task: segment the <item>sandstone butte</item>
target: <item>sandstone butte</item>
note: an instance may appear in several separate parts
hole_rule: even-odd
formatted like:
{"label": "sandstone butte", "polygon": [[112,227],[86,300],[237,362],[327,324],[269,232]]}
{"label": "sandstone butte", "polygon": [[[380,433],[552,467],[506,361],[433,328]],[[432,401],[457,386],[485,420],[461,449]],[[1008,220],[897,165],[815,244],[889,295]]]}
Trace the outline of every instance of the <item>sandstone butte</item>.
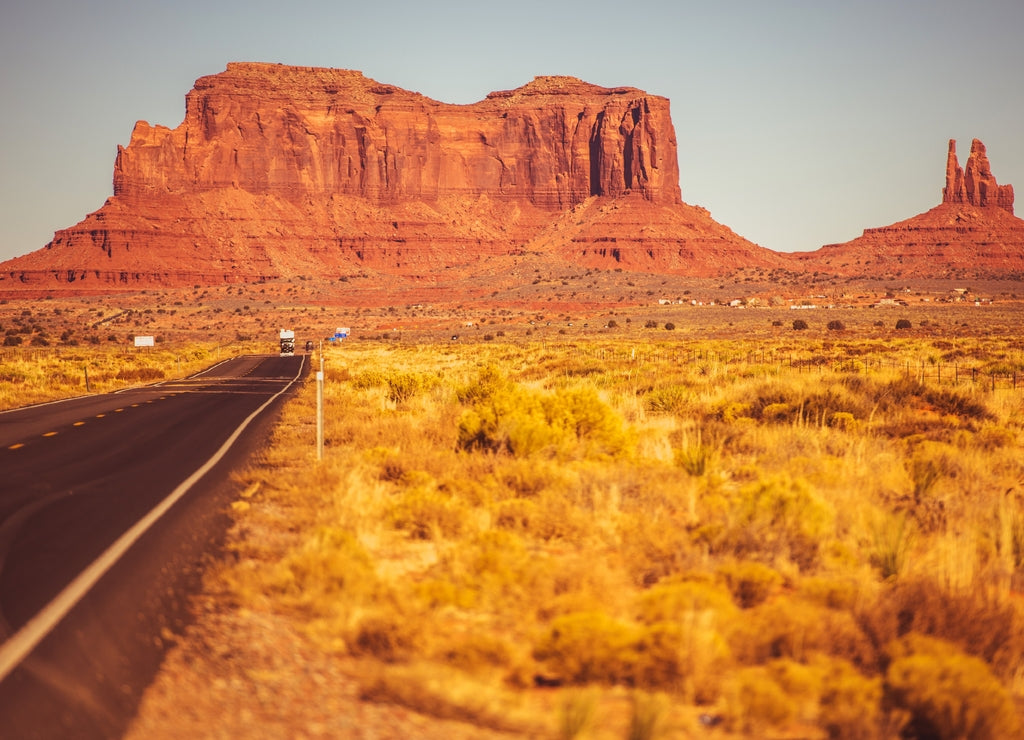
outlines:
{"label": "sandstone butte", "polygon": [[999,185],[993,175],[984,143],[974,138],[965,168],[960,167],[954,139],[949,141],[945,183],[940,204],[921,214],[885,227],[865,229],[862,236],[848,242],[823,246],[817,251],[792,255],[802,269],[844,276],[965,279],[981,277],[1022,278],[1024,274],[1024,221],[1013,214],[1014,193],[1012,185]]}
{"label": "sandstone butte", "polygon": [[570,77],[542,76],[515,90],[493,92],[474,105],[450,105],[366,77],[358,71],[230,62],[225,72],[200,78],[187,95],[184,121],[174,129],[137,122],[127,146],[118,148],[113,177],[113,196],[76,226],[62,230],[43,248],[0,265],[0,291],[18,288],[82,290],[238,282],[299,276],[339,277],[366,273],[428,281],[485,273],[504,260],[541,258],[590,267],[705,276],[721,275],[742,267],[778,267],[786,262],[779,254],[750,243],[681,198],[676,140],[667,99],[628,87],[604,88]]}

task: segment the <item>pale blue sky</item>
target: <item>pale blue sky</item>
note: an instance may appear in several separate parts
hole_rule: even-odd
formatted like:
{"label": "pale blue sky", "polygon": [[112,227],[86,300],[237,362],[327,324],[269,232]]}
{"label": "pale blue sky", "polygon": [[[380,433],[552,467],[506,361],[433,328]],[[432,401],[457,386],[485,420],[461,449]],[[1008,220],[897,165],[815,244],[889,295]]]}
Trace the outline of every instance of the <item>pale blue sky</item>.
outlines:
{"label": "pale blue sky", "polygon": [[127,144],[136,119],[175,128],[184,118],[184,97],[198,77],[223,71],[230,60],[359,69],[372,78],[451,103],[474,103],[491,91],[518,87],[540,74],[572,75],[602,86],[630,85],[671,99],[684,201],[709,208],[714,218],[760,245],[782,251],[813,249],[922,212],[940,202],[948,138],[957,138],[962,164],[974,136],[986,142],[998,182],[1015,184],[1024,201],[1024,8],[1022,0],[943,0],[669,1],[550,0],[326,1],[206,0],[6,0],[0,8],[0,260],[37,250],[59,229],[75,224],[109,197],[116,146]]}

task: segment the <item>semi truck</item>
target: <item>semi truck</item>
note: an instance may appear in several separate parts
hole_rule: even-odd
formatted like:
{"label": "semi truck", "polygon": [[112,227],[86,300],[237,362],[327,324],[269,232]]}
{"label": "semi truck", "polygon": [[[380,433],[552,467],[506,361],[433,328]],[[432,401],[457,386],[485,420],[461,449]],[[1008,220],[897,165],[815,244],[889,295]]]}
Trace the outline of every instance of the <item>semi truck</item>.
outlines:
{"label": "semi truck", "polygon": [[295,344],[295,335],[293,330],[288,330],[282,329],[280,332],[280,352],[281,356],[290,356],[294,354]]}

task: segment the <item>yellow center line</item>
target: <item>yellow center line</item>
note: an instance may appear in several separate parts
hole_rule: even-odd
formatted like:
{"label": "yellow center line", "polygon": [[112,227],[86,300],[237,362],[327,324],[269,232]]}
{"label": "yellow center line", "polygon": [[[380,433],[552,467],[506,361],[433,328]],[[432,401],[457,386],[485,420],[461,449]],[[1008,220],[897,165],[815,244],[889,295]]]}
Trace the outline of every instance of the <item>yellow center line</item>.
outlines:
{"label": "yellow center line", "polygon": [[117,408],[119,409],[115,409],[115,413],[123,412],[124,410],[124,408]]}
{"label": "yellow center line", "polygon": [[83,425],[87,422],[83,421],[78,421],[73,423],[73,426],[78,427]]}
{"label": "yellow center line", "polygon": [[59,433],[55,431],[45,433],[41,436],[46,437],[50,437],[55,436]]}
{"label": "yellow center line", "polygon": [[20,448],[24,446],[24,444],[22,443],[17,443],[12,445],[11,445],[7,448],[10,450],[15,450]]}
{"label": "yellow center line", "polygon": [[97,414],[95,418],[99,419],[105,417],[105,414]]}

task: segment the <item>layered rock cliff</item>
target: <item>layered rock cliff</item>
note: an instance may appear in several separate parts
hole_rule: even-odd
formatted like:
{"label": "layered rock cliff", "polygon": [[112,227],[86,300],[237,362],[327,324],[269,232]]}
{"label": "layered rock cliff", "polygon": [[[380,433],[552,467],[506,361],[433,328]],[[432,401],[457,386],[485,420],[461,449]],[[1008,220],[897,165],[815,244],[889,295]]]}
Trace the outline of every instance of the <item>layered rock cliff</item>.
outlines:
{"label": "layered rock cliff", "polygon": [[885,227],[865,229],[862,236],[841,244],[826,245],[817,251],[791,255],[799,268],[847,276],[881,277],[936,277],[961,278],[986,277],[1024,277],[1024,221],[1013,215],[1014,192],[1011,185],[998,185],[993,175],[984,143],[974,138],[966,167],[962,169],[957,159],[955,140],[950,141],[947,155],[946,180],[940,204],[925,212]]}
{"label": "layered rock cliff", "polygon": [[[43,249],[0,266],[0,279],[8,282],[139,284],[237,281],[297,275],[344,275],[368,269],[426,279],[452,267],[470,269],[486,257],[523,253],[540,248],[576,261],[654,271],[717,275],[735,263],[773,265],[779,258],[739,236],[681,200],[676,142],[667,99],[628,87],[604,88],[569,77],[539,77],[518,89],[493,93],[473,105],[450,105],[367,78],[357,71],[232,62],[225,72],[199,79],[186,97],[185,120],[174,129],[137,122],[128,145],[117,150],[111,199],[80,223],[62,231]],[[578,211],[572,236],[554,227],[564,214]],[[611,228],[613,233],[587,227],[591,216]]]}

